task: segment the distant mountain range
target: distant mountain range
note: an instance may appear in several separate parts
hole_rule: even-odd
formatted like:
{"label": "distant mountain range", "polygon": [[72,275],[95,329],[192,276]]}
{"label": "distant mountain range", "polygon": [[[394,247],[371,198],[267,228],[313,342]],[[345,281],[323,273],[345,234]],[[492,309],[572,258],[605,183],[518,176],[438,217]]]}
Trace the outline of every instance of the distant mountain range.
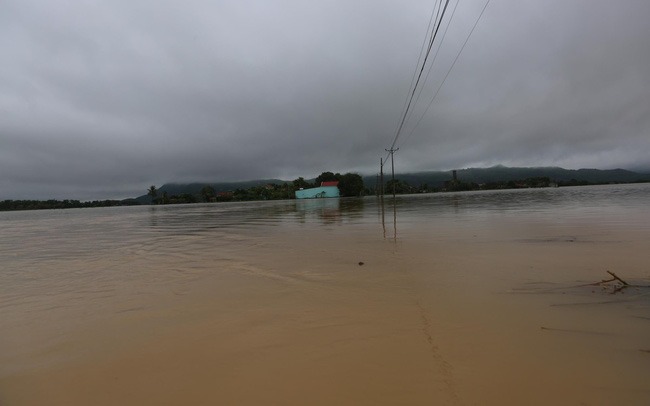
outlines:
{"label": "distant mountain range", "polygon": [[[630,171],[622,169],[603,170],[595,169],[581,169],[575,170],[556,167],[506,167],[501,165],[488,168],[473,168],[456,170],[459,181],[478,183],[505,182],[538,177],[547,177],[556,182],[568,182],[573,180],[595,184],[645,182],[650,182],[650,174]],[[223,192],[249,188],[269,184],[280,184],[291,181],[276,179],[263,179],[241,182],[223,182],[189,183],[185,184],[175,183],[165,184],[158,189],[159,193],[167,192],[169,196],[184,194],[199,195],[202,188],[208,185],[213,187],[216,192]],[[432,187],[438,187],[452,179],[452,171],[429,171],[427,172],[406,173],[396,174],[395,178],[408,183],[413,186],[427,184]],[[363,176],[365,187],[374,187],[377,181],[377,176]],[[150,203],[151,198],[145,194],[135,199],[141,203]],[[385,182],[390,179],[390,173],[386,173],[384,178]],[[314,178],[307,181],[313,182]]]}
{"label": "distant mountain range", "polygon": [[[556,182],[568,182],[572,180],[596,184],[617,183],[629,183],[650,181],[650,174],[639,173],[621,169],[604,170],[594,169],[579,169],[575,170],[556,167],[506,167],[501,165],[488,168],[478,168],[460,169],[456,171],[458,180],[465,182],[471,182],[479,184],[495,182],[505,182],[538,177],[547,177]],[[425,183],[431,186],[439,186],[452,179],[452,171],[434,171],[426,172],[395,174],[396,179],[406,182],[413,186],[418,186]],[[367,186],[376,184],[376,176],[365,176],[364,182]],[[390,174],[384,174],[384,181],[389,180]]]}

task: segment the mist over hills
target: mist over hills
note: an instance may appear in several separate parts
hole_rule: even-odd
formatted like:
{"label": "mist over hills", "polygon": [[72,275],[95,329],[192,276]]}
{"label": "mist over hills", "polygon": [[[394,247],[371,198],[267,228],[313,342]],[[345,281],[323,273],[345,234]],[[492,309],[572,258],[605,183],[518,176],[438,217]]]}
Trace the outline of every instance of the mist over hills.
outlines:
{"label": "mist over hills", "polygon": [[[558,167],[507,167],[500,165],[488,168],[470,168],[457,170],[457,178],[462,181],[480,184],[494,182],[505,182],[538,177],[547,177],[556,182],[568,182],[572,180],[594,184],[646,182],[650,181],[650,174],[631,171],[623,169],[602,170],[598,169],[566,169]],[[203,186],[212,186],[217,193],[243,189],[270,184],[280,184],[289,182],[293,180],[267,179],[236,182],[196,182],[184,184],[178,183],[170,183],[162,185],[158,190],[160,193],[165,192],[169,195],[177,195],[186,194],[199,195]],[[425,184],[434,187],[440,187],[447,181],[452,180],[452,170],[447,171],[433,171],[410,173],[396,173],[395,178],[414,186]],[[366,187],[375,187],[377,180],[377,175],[364,175],[363,179]],[[149,203],[151,198],[144,194],[135,199],[142,203]],[[391,173],[387,172],[384,176],[384,181],[388,181]],[[306,181],[314,182],[313,178]]]}

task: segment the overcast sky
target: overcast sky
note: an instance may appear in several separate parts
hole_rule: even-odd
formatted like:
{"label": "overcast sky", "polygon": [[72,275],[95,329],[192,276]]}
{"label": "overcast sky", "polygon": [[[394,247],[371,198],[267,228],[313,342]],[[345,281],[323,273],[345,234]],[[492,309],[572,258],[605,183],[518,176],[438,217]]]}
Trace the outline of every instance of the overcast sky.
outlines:
{"label": "overcast sky", "polygon": [[[318,0],[92,1],[2,0],[0,12],[0,199],[47,198],[101,199],[143,195],[149,186],[172,182],[310,178],[326,171],[374,174],[395,135],[435,0]],[[650,0],[492,0],[428,112],[424,112],[484,6],[485,0],[460,0],[418,103],[397,142],[396,171],[446,170],[502,164],[509,166],[558,166],[567,167],[650,169]],[[448,17],[457,3],[451,0]]]}

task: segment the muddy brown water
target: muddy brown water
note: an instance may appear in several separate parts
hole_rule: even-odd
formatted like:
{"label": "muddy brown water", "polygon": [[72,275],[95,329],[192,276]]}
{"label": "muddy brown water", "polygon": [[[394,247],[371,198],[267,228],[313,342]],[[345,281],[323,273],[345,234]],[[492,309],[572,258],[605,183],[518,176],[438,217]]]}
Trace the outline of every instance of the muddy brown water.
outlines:
{"label": "muddy brown water", "polygon": [[650,397],[650,288],[631,287],[619,293],[586,284],[608,278],[607,269],[636,285],[650,285],[650,210],[650,185],[609,186],[406,196],[386,199],[383,208],[376,198],[117,208],[0,213],[0,405],[393,405],[549,405],[647,405]]}

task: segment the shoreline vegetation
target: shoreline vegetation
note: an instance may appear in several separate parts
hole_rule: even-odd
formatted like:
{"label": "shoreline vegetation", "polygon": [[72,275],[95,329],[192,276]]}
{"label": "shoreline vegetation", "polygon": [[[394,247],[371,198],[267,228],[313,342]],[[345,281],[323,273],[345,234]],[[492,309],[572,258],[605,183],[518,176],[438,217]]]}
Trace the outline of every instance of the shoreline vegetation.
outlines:
{"label": "shoreline vegetation", "polygon": [[77,200],[64,199],[66,200],[47,199],[49,200],[8,200],[0,201],[0,211],[12,211],[35,210],[60,209],[103,207],[128,206],[141,205],[141,203],[134,199],[114,200],[99,200],[82,202]]}
{"label": "shoreline vegetation", "polygon": [[[164,185],[159,189],[153,185],[147,190],[147,194],[139,197],[120,200],[105,200],[83,201],[69,199],[61,200],[52,199],[44,200],[0,200],[0,211],[13,211],[123,206],[182,204],[246,201],[281,200],[295,199],[294,192],[299,189],[315,187],[324,181],[338,180],[341,197],[353,197],[378,194],[379,182],[372,182],[372,177],[366,177],[365,181],[360,175],[353,173],[344,174],[328,172],[324,172],[311,181],[300,177],[292,181],[279,180],[246,182],[254,186],[244,187],[246,183],[234,184],[239,186],[225,191],[223,183],[220,188],[215,184],[197,184],[185,185],[192,188],[186,192],[171,191],[172,187]],[[553,179],[549,176],[532,176],[519,179],[480,181],[480,179],[468,180],[456,178],[456,170],[453,179],[447,180],[433,179],[433,182],[421,182],[416,185],[417,174],[396,175],[395,181],[389,180],[384,182],[384,194],[411,194],[468,191],[537,188],[615,184],[650,183],[650,175],[624,171],[628,174],[638,175],[637,179],[613,179],[605,175],[611,171],[591,170],[603,174],[602,178],[594,177],[588,180],[583,178],[573,178],[566,180]],[[495,167],[484,170],[496,169],[502,172],[506,170],[531,170],[536,168],[515,168]],[[501,173],[502,178],[512,177]],[[178,189],[184,185],[176,185]],[[548,170],[552,168],[540,168]]]}

